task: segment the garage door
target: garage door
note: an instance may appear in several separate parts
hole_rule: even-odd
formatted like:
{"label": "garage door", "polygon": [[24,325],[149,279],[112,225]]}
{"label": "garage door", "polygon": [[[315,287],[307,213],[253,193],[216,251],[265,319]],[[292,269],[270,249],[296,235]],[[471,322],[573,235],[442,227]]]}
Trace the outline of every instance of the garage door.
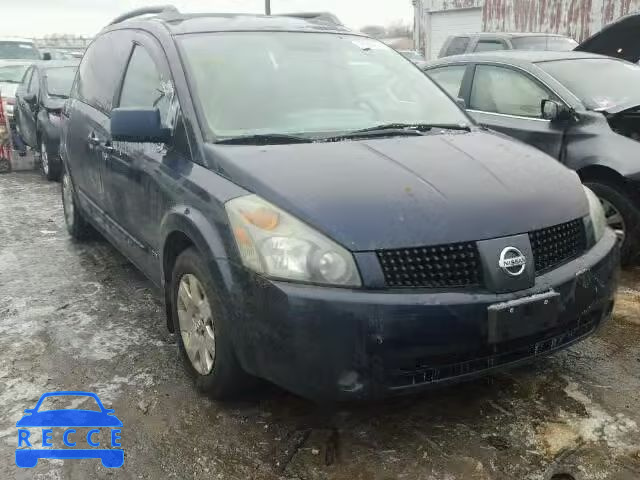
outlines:
{"label": "garage door", "polygon": [[430,59],[436,59],[444,42],[448,36],[453,35],[467,33],[475,33],[481,31],[482,17],[482,8],[471,8],[473,9],[455,10],[431,13],[431,36],[430,34],[431,45],[429,49]]}

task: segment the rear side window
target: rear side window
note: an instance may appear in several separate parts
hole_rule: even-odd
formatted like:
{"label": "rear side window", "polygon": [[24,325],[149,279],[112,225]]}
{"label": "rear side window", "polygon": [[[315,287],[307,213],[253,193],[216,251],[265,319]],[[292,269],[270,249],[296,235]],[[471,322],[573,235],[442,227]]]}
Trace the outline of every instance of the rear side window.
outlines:
{"label": "rear side window", "polygon": [[470,39],[469,37],[454,37],[451,41],[444,55],[445,56],[457,55],[465,53],[469,43]]}
{"label": "rear side window", "polygon": [[466,69],[466,65],[459,65],[457,66],[452,66],[436,68],[427,71],[428,76],[434,80],[437,83],[453,97],[458,98],[462,82]]}
{"label": "rear side window", "polygon": [[505,50],[506,46],[503,41],[497,40],[479,40],[473,52],[493,51],[500,50]]}
{"label": "rear side window", "polygon": [[129,39],[128,33],[124,31],[116,31],[107,33],[97,38],[90,46],[83,57],[72,93],[73,97],[105,113],[109,113],[112,109],[114,96],[121,79],[124,66],[129,54],[132,44]]}
{"label": "rear side window", "polygon": [[136,46],[130,60],[123,84],[119,105],[121,107],[138,107],[151,108],[156,107],[160,110],[161,118],[166,119],[168,112],[171,98],[163,84],[162,78],[154,61],[147,51],[141,46]]}

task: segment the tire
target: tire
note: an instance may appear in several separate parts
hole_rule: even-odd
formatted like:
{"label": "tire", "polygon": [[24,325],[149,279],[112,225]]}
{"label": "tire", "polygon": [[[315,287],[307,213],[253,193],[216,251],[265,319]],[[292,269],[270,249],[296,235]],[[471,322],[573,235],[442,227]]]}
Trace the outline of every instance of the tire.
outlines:
{"label": "tire", "polygon": [[599,180],[591,180],[584,183],[601,199],[606,210],[612,211],[606,207],[610,206],[617,211],[622,219],[622,229],[624,236],[621,246],[621,259],[623,266],[627,266],[633,263],[637,258],[640,251],[640,210],[634,198],[621,186]]}
{"label": "tire", "polygon": [[[233,398],[244,391],[253,383],[251,378],[242,368],[237,360],[229,333],[229,326],[226,322],[217,292],[210,275],[203,266],[205,263],[195,248],[188,248],[177,258],[171,277],[171,306],[180,352],[187,369],[192,377],[198,390],[218,400]],[[200,305],[191,316],[188,311],[195,303]],[[192,298],[194,303],[185,302],[185,298]],[[199,343],[199,339],[206,339],[206,344]],[[207,356],[203,361],[203,350]],[[186,288],[187,297],[182,289]],[[208,310],[205,303],[201,299],[209,304]]]}
{"label": "tire", "polygon": [[51,154],[48,149],[46,136],[42,135],[39,138],[40,171],[45,178],[50,181],[56,181],[60,179],[61,169],[60,161],[57,154]]}
{"label": "tire", "polygon": [[65,167],[63,171],[61,186],[61,192],[65,221],[69,234],[74,240],[81,241],[92,237],[94,232],[93,228],[85,219],[81,211],[77,202],[77,197],[71,177]]}
{"label": "tire", "polygon": [[6,173],[10,173],[12,169],[11,168],[11,164],[8,159],[2,158],[0,158],[0,174]]}

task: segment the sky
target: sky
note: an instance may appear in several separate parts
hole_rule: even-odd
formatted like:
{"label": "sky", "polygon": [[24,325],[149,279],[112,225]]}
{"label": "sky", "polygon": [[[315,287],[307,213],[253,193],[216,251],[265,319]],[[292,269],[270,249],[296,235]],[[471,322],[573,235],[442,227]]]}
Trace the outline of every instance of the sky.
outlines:
{"label": "sky", "polygon": [[[8,22],[4,22],[0,30],[0,36],[40,37],[47,34],[62,33],[93,35],[112,19],[125,11],[143,6],[171,3],[184,12],[215,12],[264,13],[264,0],[74,0],[0,0],[0,7],[3,19],[12,19]],[[297,11],[330,11],[338,16],[344,24],[351,28],[357,29],[369,24],[384,25],[400,20],[412,24],[413,10],[411,0],[271,0],[273,13],[281,13]]]}

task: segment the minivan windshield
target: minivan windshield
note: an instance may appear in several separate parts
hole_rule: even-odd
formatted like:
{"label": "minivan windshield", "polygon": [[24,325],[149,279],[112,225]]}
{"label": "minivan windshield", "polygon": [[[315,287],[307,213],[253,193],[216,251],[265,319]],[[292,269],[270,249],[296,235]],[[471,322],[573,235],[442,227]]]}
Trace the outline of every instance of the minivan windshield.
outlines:
{"label": "minivan windshield", "polygon": [[541,62],[536,64],[541,68],[554,77],[581,100],[587,108],[595,110],[605,110],[610,107],[627,105],[631,106],[640,105],[640,92],[638,88],[640,84],[640,66],[619,60],[606,58],[585,58],[568,60]]}
{"label": "minivan windshield", "polygon": [[390,48],[376,40],[348,34],[273,32],[227,32],[186,35],[179,38],[189,77],[201,111],[202,123],[209,140],[242,136],[277,134],[321,138],[387,124],[419,124],[458,125],[470,123],[468,117],[424,74]]}
{"label": "minivan windshield", "polygon": [[54,96],[64,98],[68,98],[75,77],[76,67],[57,67],[55,68],[48,68],[46,71],[46,78],[47,92],[50,96]]}
{"label": "minivan windshield", "polygon": [[17,59],[38,60],[40,57],[38,52],[33,43],[31,43],[20,41],[0,41],[0,59]]}

